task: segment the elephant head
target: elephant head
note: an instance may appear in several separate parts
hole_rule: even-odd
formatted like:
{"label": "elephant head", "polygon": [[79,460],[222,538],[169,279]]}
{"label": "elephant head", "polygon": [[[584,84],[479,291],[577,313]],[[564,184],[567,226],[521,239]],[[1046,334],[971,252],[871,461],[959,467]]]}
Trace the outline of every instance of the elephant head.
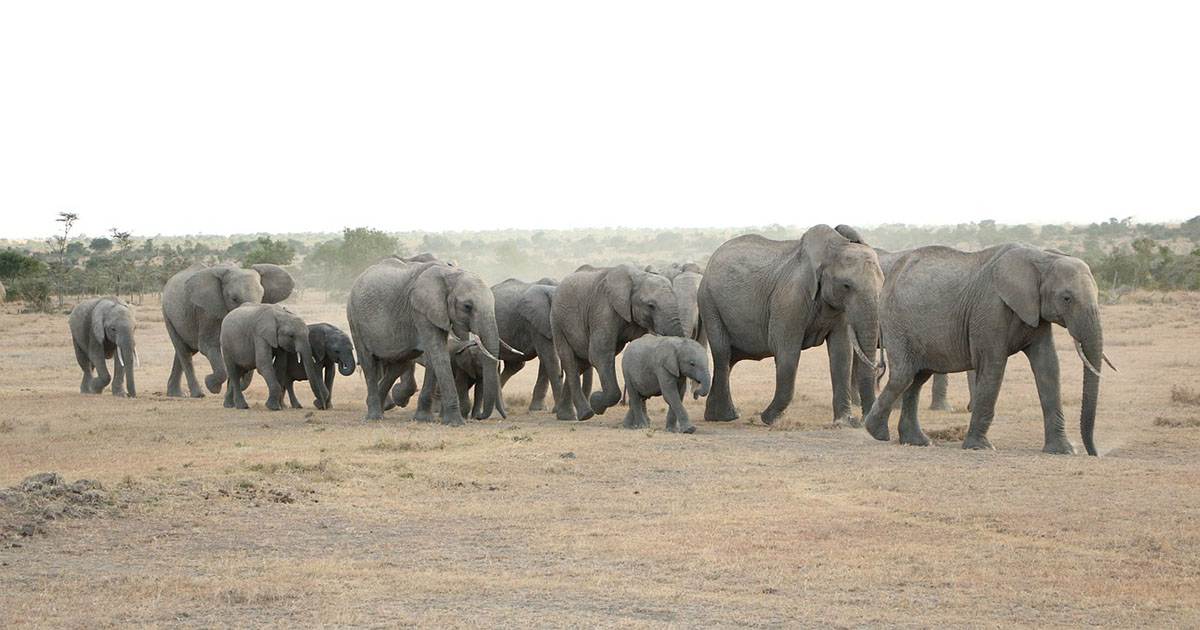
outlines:
{"label": "elephant head", "polygon": [[484,370],[483,417],[490,417],[493,408],[503,405],[499,376],[499,363],[500,341],[492,291],[477,274],[458,268],[432,263],[427,267],[413,284],[409,296],[412,306],[436,327],[462,340],[478,339],[480,347],[485,353],[488,364]]}
{"label": "elephant head", "polygon": [[309,340],[315,360],[318,365],[324,364],[327,359],[331,359],[337,364],[339,373],[344,376],[349,376],[353,374],[356,367],[352,342],[347,334],[335,326],[323,323],[309,324]]}
{"label": "elephant head", "polygon": [[884,279],[875,250],[861,241],[854,229],[844,225],[831,230],[828,226],[817,226],[806,232],[801,239],[801,267],[805,270],[801,275],[801,288],[812,299],[818,299],[834,309],[844,313],[855,354],[872,370],[876,368],[874,358],[880,331],[879,297]]}
{"label": "elephant head", "polygon": [[668,338],[667,342],[673,348],[674,352],[662,352],[659,357],[662,366],[668,373],[677,378],[682,376],[692,380],[695,384],[692,390],[694,398],[708,395],[711,384],[711,377],[707,352],[704,347],[694,340],[683,338]]}
{"label": "elephant head", "polygon": [[1073,340],[1084,366],[1080,425],[1083,442],[1089,455],[1096,455],[1093,437],[1098,395],[1101,362],[1108,359],[1104,356],[1102,329],[1099,315],[1097,287],[1088,265],[1080,259],[1057,252],[1028,246],[1015,246],[999,256],[992,270],[992,279],[1003,302],[1028,326],[1037,327],[1043,319],[1067,328]]}
{"label": "elephant head", "polygon": [[126,394],[133,398],[136,394],[133,369],[136,360],[136,351],[134,337],[136,322],[131,307],[120,298],[103,298],[96,303],[91,312],[91,328],[90,333],[96,341],[104,347],[114,347],[117,360],[124,370]]}
{"label": "elephant head", "polygon": [[609,270],[601,282],[601,288],[612,309],[625,321],[661,335],[684,336],[678,301],[670,280],[661,275],[640,270],[630,264],[623,264]]}
{"label": "elephant head", "polygon": [[257,303],[272,304],[287,299],[294,287],[294,280],[288,272],[278,265],[263,263],[254,265],[249,269],[242,269],[230,264],[217,265],[199,270],[186,280],[185,286],[188,297],[193,304],[215,318],[220,319],[243,303]]}
{"label": "elephant head", "polygon": [[329,395],[316,361],[309,335],[309,328],[302,319],[280,306],[261,307],[255,316],[253,333],[269,345],[282,351],[297,354],[313,391],[318,408],[323,409],[328,406]]}

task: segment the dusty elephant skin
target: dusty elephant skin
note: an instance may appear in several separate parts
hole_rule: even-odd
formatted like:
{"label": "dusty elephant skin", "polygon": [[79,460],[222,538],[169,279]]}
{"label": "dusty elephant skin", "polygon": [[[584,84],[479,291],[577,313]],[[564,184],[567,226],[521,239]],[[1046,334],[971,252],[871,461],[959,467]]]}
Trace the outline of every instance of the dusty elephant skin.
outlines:
{"label": "dusty elephant skin", "polygon": [[755,235],[738,236],[721,245],[711,257],[701,281],[699,299],[700,315],[713,355],[713,386],[705,407],[705,421],[730,421],[739,417],[731,396],[729,374],[736,362],[774,357],[776,368],[775,396],[760,417],[765,424],[772,424],[792,402],[798,361],[802,350],[826,343],[828,351],[835,423],[854,426],[859,421],[851,415],[850,393],[852,361],[870,361],[857,383],[864,414],[874,401],[874,355],[878,342],[879,318],[878,293],[884,280],[875,253],[850,227],[813,226],[798,241],[775,241]]}
{"label": "dusty elephant skin", "polygon": [[543,278],[533,283],[526,283],[513,277],[491,287],[494,296],[497,322],[501,339],[507,347],[502,346],[500,356],[504,366],[500,383],[502,387],[532,359],[538,358],[538,371],[529,406],[529,411],[541,411],[546,409],[545,399],[549,388],[556,408],[563,398],[563,385],[559,361],[554,349],[550,319],[551,304],[559,281],[549,278]]}
{"label": "dusty elephant skin", "polygon": [[1075,449],[1066,437],[1060,396],[1059,361],[1053,344],[1052,323],[1067,327],[1084,364],[1080,429],[1085,448],[1090,455],[1097,455],[1093,438],[1103,347],[1097,288],[1088,266],[1079,258],[1026,245],[1006,244],[971,253],[940,246],[918,248],[901,258],[884,285],[880,303],[888,315],[883,322],[883,343],[891,366],[888,382],[866,419],[865,425],[875,439],[889,440],[888,417],[898,396],[904,396],[899,428],[901,443],[929,445],[929,439],[918,426],[917,411],[920,388],[932,374],[975,370],[971,420],[963,449],[992,449],[987,435],[1009,356],[1022,351],[1029,359],[1041,402],[1045,435],[1043,452],[1071,454]]}
{"label": "dusty elephant skin", "polygon": [[[349,376],[354,373],[356,366],[352,342],[348,334],[330,323],[314,323],[308,325],[309,333],[309,341],[318,372],[323,375],[323,380],[328,396],[325,402],[325,409],[332,408],[332,394],[335,375]],[[294,382],[308,380],[308,372],[299,354],[293,352],[277,351],[274,362],[276,374],[280,380],[281,385],[288,393],[290,405],[294,408],[303,408],[294,391]]]}
{"label": "dusty elephant skin", "polygon": [[225,368],[220,349],[221,320],[232,310],[245,303],[277,303],[287,298],[296,284],[287,270],[273,264],[257,264],[248,269],[242,269],[231,264],[208,266],[198,263],[170,277],[163,290],[162,307],[164,323],[176,354],[167,384],[167,396],[183,396],[180,379],[186,377],[190,396],[203,398],[204,394],[195,375],[192,359],[198,351],[209,360],[213,372],[205,378],[205,385],[211,393],[218,394],[226,380]]}
{"label": "dusty elephant skin", "polygon": [[[565,277],[556,290],[551,308],[551,324],[556,350],[570,393],[556,408],[556,417],[561,420],[585,420],[603,412],[620,400],[620,387],[616,376],[615,357],[627,343],[649,332],[683,337],[677,297],[668,278],[626,264],[614,267],[596,268],[585,267]],[[597,370],[602,389],[585,398],[582,375],[593,367]]]}
{"label": "dusty elephant skin", "polygon": [[[398,259],[388,259],[365,270],[354,282],[347,304],[347,317],[367,388],[366,419],[378,420],[391,399],[391,387],[402,374],[411,373],[415,360],[422,355],[436,376],[442,399],[441,418],[445,424],[462,425],[464,420],[458,401],[448,345],[452,334],[460,339],[479,338],[497,367],[500,347],[492,292],[476,274],[438,261],[407,263]],[[494,387],[485,392],[482,414],[489,416],[500,395],[498,376]],[[418,412],[416,420],[430,420],[429,414]],[[421,397],[431,397],[433,392],[426,388],[421,391]],[[420,408],[429,409],[432,403],[418,402]]]}
{"label": "dusty elephant skin", "polygon": [[669,405],[665,428],[668,432],[693,433],[696,428],[689,420],[683,401],[689,380],[696,383],[696,397],[707,396],[711,381],[707,352],[699,343],[691,339],[676,337],[644,336],[628,344],[622,356],[622,371],[625,381],[624,391],[630,408],[621,426],[628,429],[644,428],[650,425],[645,403],[648,397],[661,395]]}
{"label": "dusty elephant skin", "polygon": [[[134,336],[136,320],[129,304],[117,297],[109,296],[89,299],[79,303],[70,313],[69,323],[76,359],[83,373],[79,392],[89,394],[99,394],[111,381],[113,395],[136,397],[134,370],[137,358]],[[106,364],[106,359],[114,359],[111,377]]]}
{"label": "dusty elephant skin", "polygon": [[319,409],[326,409],[329,395],[318,368],[309,339],[309,328],[301,318],[279,305],[267,304],[245,304],[230,312],[223,320],[220,338],[222,353],[230,380],[223,405],[227,408],[247,409],[248,405],[242,393],[243,376],[256,368],[270,390],[265,407],[271,410],[281,410],[283,386],[276,370],[277,358],[280,352],[298,355],[315,397],[315,406]]}

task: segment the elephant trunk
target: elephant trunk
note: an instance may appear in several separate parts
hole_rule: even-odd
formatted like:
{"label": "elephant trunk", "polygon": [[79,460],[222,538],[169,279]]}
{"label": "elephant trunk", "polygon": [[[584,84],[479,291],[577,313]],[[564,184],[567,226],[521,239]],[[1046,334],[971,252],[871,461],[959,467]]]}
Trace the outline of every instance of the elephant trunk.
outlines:
{"label": "elephant trunk", "polygon": [[296,341],[296,349],[315,398],[315,404],[319,410],[328,408],[330,397],[320,370],[307,339],[298,337]]}
{"label": "elephant trunk", "polygon": [[1069,329],[1072,336],[1081,347],[1081,354],[1084,362],[1083,383],[1080,423],[1081,435],[1085,449],[1089,455],[1096,456],[1097,452],[1094,442],[1094,427],[1097,408],[1101,365],[1103,361],[1103,346],[1102,329],[1100,325],[1098,311],[1089,314],[1082,323]]}
{"label": "elephant trunk", "polygon": [[127,397],[136,397],[136,391],[134,373],[134,369],[136,361],[136,350],[133,342],[132,333],[126,333],[118,335],[117,344],[118,359],[123,361],[123,373],[125,381],[125,389]]}
{"label": "elephant trunk", "polygon": [[339,353],[336,360],[339,373],[343,376],[349,376],[353,374],[356,368],[354,358],[351,350],[347,348]]}
{"label": "elephant trunk", "polygon": [[483,390],[483,403],[480,413],[480,419],[485,419],[491,416],[493,409],[498,410],[503,418],[507,416],[503,409],[502,390],[499,381],[499,356],[501,347],[497,324],[493,313],[478,311],[472,322],[472,331],[478,337],[476,341],[488,356],[484,357],[482,368]]}
{"label": "elephant trunk", "polygon": [[693,377],[695,384],[692,389],[693,399],[707,396],[711,385],[711,375],[706,368],[697,370]]}
{"label": "elephant trunk", "polygon": [[877,303],[872,301],[870,305],[849,317],[851,342],[854,348],[855,355],[853,359],[855,368],[852,373],[857,376],[857,382],[850,384],[859,391],[860,402],[864,415],[871,409],[875,399],[875,377],[883,362],[876,362],[876,352],[880,339],[880,332]]}
{"label": "elephant trunk", "polygon": [[660,304],[660,308],[655,313],[653,319],[654,328],[653,332],[666,336],[670,336],[685,337],[685,331],[680,314],[680,310],[677,303],[671,301]]}

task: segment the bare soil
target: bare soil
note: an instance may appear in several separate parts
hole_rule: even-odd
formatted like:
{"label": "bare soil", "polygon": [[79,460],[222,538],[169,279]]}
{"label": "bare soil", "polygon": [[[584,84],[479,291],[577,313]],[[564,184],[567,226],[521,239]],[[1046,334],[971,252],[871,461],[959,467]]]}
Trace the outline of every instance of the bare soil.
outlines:
{"label": "bare soil", "polygon": [[[1200,390],[1200,296],[1175,294],[1169,303],[1133,297],[1103,308],[1107,352],[1121,372],[1105,372],[1096,435],[1102,457],[1044,455],[1037,394],[1024,356],[1013,357],[990,436],[998,452],[961,451],[965,412],[922,411],[922,423],[936,442],[928,449],[876,442],[863,430],[833,428],[826,354],[821,348],[802,356],[796,401],[773,428],[756,419],[774,391],[772,362],[743,363],[734,370],[735,399],[744,417],[732,423],[702,422],[703,400],[686,402],[699,430],[693,435],[665,434],[662,399],[651,400],[653,430],[623,431],[621,406],[588,422],[558,422],[548,412],[524,413],[535,370],[528,366],[507,388],[510,416],[452,428],[412,421],[412,408],[389,411],[382,422],[365,422],[361,374],[336,380],[333,410],[266,410],[261,378],[247,391],[250,411],[223,410],[220,396],[176,400],[163,395],[172,357],[157,304],[140,305],[138,399],[81,395],[65,315],[20,314],[12,303],[0,317],[0,621],[2,628],[617,627],[983,628],[1200,627],[1200,409],[1182,393]],[[1077,448],[1081,368],[1064,330],[1057,332],[1068,424]],[[343,305],[308,296],[292,307],[308,320],[345,325]],[[961,411],[968,401],[963,376],[953,376],[950,401]],[[33,489],[27,477],[58,472],[58,481]]]}

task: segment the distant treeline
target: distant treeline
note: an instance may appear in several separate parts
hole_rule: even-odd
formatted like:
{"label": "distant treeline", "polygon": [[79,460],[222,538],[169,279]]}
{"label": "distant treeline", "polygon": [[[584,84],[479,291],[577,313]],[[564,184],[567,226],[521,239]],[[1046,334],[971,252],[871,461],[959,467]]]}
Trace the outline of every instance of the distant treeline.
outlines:
{"label": "distant treeline", "polygon": [[[263,261],[289,266],[301,289],[320,289],[340,296],[363,269],[389,254],[411,255],[428,251],[478,273],[491,283],[511,276],[527,279],[565,275],[583,263],[606,265],[630,262],[663,266],[675,261],[705,264],[718,245],[739,234],[756,233],[775,239],[798,238],[809,227],[775,225],[739,228],[681,228],[661,230],[618,228],[562,230],[507,230],[480,232],[387,232],[370,228],[347,228],[341,233],[253,234],[230,236],[157,236],[146,239],[116,230],[105,236],[89,237],[70,233],[76,215],[63,213],[59,218],[60,235],[38,242],[0,240],[0,280],[8,287],[8,299],[23,299],[36,308],[48,308],[67,295],[122,294],[137,300],[147,293],[160,292],[168,277],[191,264],[230,262],[245,266]],[[871,245],[894,251],[938,243],[969,250],[1006,242],[1024,242],[1058,249],[1086,260],[1103,291],[1131,288],[1200,290],[1200,215],[1179,224],[1134,223],[1128,218],[1084,225],[1003,225],[990,220],[947,226],[884,225],[859,231]]]}

